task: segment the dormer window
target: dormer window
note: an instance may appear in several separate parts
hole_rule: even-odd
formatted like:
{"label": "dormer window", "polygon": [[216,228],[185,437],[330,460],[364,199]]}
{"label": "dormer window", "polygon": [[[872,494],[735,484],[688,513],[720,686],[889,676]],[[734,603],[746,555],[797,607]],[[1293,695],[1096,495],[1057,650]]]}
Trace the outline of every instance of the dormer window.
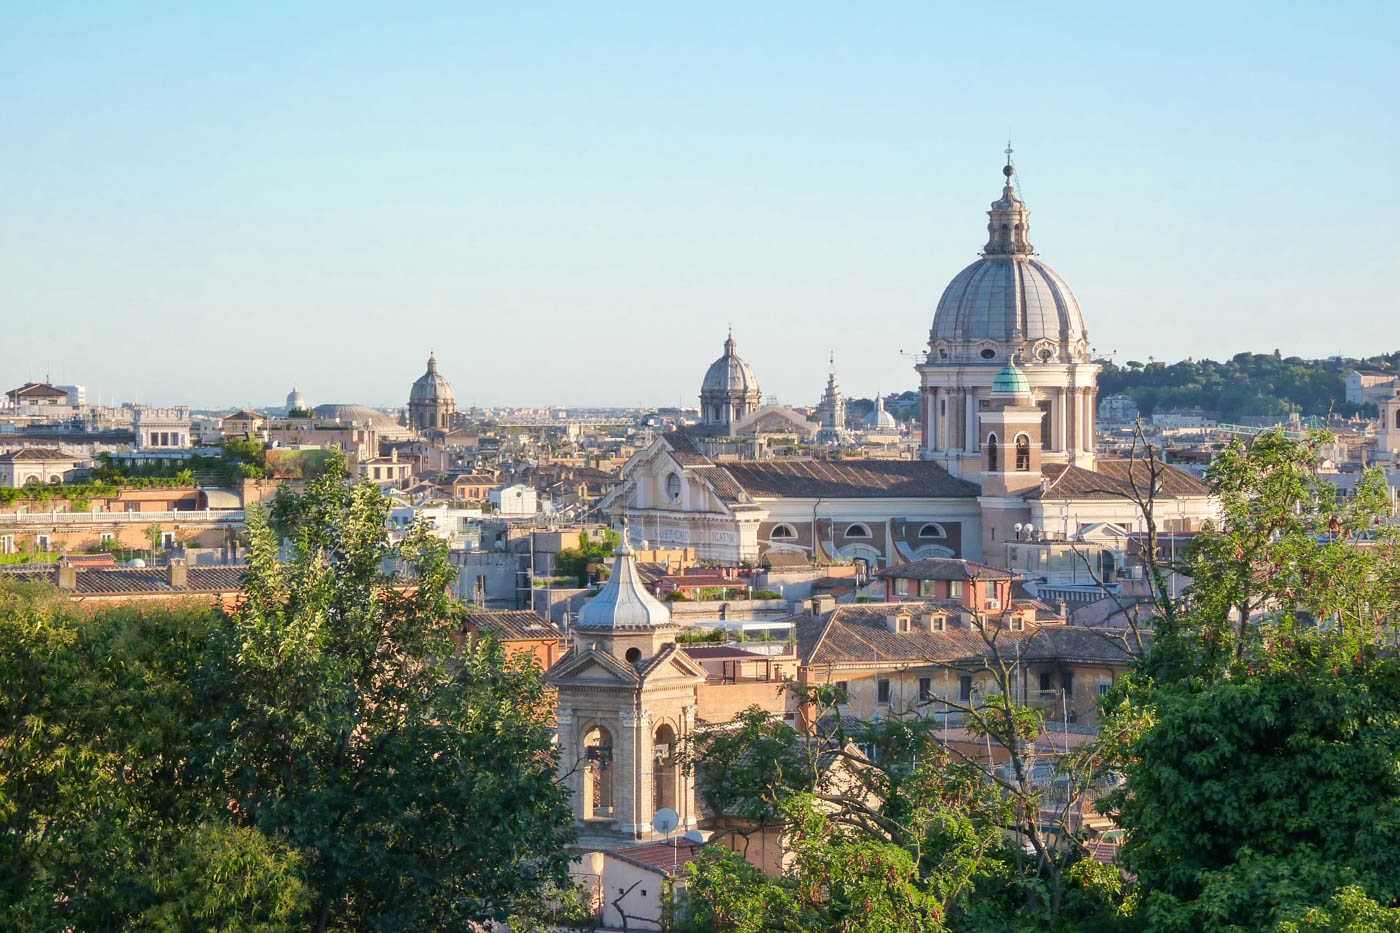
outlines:
{"label": "dormer window", "polygon": [[866,524],[857,523],[848,526],[845,533],[846,538],[871,538],[871,533],[869,528]]}

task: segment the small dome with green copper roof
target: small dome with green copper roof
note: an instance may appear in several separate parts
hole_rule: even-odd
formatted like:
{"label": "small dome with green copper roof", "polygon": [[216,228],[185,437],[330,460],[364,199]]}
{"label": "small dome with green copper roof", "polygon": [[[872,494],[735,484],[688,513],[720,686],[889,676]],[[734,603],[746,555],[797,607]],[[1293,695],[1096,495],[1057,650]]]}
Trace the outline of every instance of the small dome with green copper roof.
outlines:
{"label": "small dome with green copper roof", "polygon": [[1031,390],[1026,374],[1013,362],[1008,362],[997,374],[991,386],[991,392],[995,394],[1029,394]]}

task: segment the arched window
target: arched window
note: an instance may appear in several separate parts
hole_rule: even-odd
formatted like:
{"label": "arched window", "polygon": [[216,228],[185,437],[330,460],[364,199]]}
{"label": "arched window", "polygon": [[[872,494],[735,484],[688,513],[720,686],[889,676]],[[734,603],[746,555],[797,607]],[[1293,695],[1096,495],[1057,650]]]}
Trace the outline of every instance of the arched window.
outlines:
{"label": "arched window", "polygon": [[919,539],[943,539],[947,537],[945,529],[940,525],[936,523],[926,523],[920,527],[918,534]]}
{"label": "arched window", "polygon": [[998,441],[995,434],[989,434],[986,443],[986,454],[987,470],[990,472],[998,472]]}
{"label": "arched window", "polygon": [[868,538],[872,536],[869,527],[864,524],[858,523],[847,526],[845,534],[846,538]]}
{"label": "arched window", "polygon": [[1030,445],[1030,441],[1027,435],[1023,434],[1017,436],[1016,441],[1016,471],[1029,471],[1031,466]]}
{"label": "arched window", "polygon": [[1395,415],[1395,425],[1396,429],[1400,429],[1400,408],[1397,408]]}
{"label": "arched window", "polygon": [[779,524],[774,527],[770,533],[770,539],[775,540],[787,540],[794,539],[798,536],[796,530],[790,524]]}

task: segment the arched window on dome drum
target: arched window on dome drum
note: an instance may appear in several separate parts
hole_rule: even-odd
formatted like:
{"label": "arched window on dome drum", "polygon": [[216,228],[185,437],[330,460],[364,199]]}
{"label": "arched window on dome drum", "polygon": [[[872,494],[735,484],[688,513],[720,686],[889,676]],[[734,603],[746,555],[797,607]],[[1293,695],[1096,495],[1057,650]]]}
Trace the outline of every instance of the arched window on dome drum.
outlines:
{"label": "arched window on dome drum", "polygon": [[1031,462],[1030,451],[1030,441],[1027,435],[1023,434],[1017,436],[1016,441],[1016,471],[1029,471]]}
{"label": "arched window on dome drum", "polygon": [[846,538],[867,538],[871,537],[871,533],[867,525],[857,523],[847,527],[845,534]]}
{"label": "arched window on dome drum", "polygon": [[770,539],[777,540],[786,540],[795,539],[797,536],[796,530],[791,525],[785,524],[779,524],[773,528],[770,534]]}
{"label": "arched window on dome drum", "polygon": [[946,531],[942,526],[936,523],[926,523],[921,526],[918,533],[919,539],[942,539],[946,538]]}
{"label": "arched window on dome drum", "polygon": [[986,454],[987,470],[990,472],[998,472],[998,440],[995,434],[989,434],[986,443]]}

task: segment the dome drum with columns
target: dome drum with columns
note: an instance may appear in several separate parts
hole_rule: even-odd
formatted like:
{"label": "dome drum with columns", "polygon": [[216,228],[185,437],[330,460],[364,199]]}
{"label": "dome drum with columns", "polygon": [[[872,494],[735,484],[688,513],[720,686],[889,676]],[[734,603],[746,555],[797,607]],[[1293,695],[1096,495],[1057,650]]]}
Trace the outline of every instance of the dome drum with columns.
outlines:
{"label": "dome drum with columns", "polygon": [[729,429],[761,406],[762,400],[758,381],[750,366],[736,354],[736,345],[731,332],[724,343],[724,354],[708,367],[700,392],[701,418],[702,425],[716,433],[728,433]]}
{"label": "dome drum with columns", "polygon": [[955,475],[974,477],[981,472],[979,413],[989,405],[993,382],[1007,363],[1017,363],[1026,378],[1033,403],[1043,412],[1037,439],[1044,462],[1073,464],[1092,468],[1097,367],[1090,358],[1088,336],[1077,300],[1064,280],[1037,256],[1028,238],[1029,209],[1016,195],[1013,183],[1014,168],[1007,162],[1002,196],[989,209],[989,236],[980,258],[957,274],[942,294],[935,312],[926,360],[918,365],[923,395],[921,455],[942,463]]}

